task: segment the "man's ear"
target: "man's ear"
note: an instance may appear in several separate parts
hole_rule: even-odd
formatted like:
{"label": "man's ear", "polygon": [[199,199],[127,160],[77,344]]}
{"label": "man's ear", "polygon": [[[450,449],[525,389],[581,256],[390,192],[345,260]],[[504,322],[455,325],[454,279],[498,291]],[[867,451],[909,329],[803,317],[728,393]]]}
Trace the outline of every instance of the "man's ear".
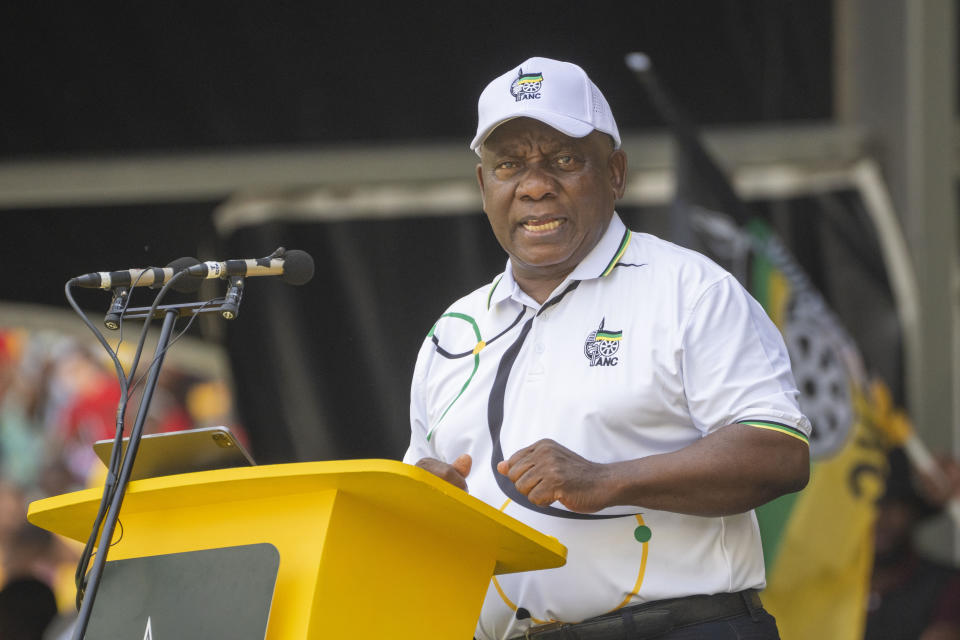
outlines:
{"label": "man's ear", "polygon": [[616,149],[610,156],[608,164],[610,172],[610,182],[617,200],[621,199],[624,195],[627,170],[627,160],[626,153],[621,149]]}
{"label": "man's ear", "polygon": [[476,168],[477,176],[478,183],[480,191],[482,206],[485,212],[485,200],[484,187],[483,170],[482,163],[478,163]]}

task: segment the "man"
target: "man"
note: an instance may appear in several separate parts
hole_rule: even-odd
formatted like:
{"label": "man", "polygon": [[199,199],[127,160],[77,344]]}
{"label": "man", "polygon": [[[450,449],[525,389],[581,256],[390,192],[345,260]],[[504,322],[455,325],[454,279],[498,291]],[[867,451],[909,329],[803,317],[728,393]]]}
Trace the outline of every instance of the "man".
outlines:
{"label": "man", "polygon": [[490,586],[475,634],[480,638],[703,638],[778,637],[773,619],[763,611],[754,590],[764,587],[764,568],[754,507],[805,485],[808,475],[808,421],[800,414],[786,350],[775,327],[735,279],[703,256],[650,236],[627,230],[613,209],[625,186],[626,158],[609,104],[579,66],[546,58],[532,58],[491,82],[479,98],[479,126],[471,147],[481,156],[477,171],[484,209],[496,237],[510,257],[504,273],[452,305],[430,331],[419,355],[412,386],[410,446],[403,460],[424,468],[567,545],[568,559],[564,568],[495,577]]}

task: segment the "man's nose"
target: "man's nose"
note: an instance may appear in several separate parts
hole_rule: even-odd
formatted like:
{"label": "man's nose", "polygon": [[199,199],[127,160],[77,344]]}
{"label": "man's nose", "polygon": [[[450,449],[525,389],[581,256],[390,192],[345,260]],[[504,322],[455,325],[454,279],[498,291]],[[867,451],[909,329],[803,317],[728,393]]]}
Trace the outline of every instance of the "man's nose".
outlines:
{"label": "man's nose", "polygon": [[529,166],[521,178],[518,185],[516,194],[518,198],[525,198],[535,200],[540,200],[544,198],[554,196],[556,192],[556,186],[553,177],[548,172],[537,166]]}

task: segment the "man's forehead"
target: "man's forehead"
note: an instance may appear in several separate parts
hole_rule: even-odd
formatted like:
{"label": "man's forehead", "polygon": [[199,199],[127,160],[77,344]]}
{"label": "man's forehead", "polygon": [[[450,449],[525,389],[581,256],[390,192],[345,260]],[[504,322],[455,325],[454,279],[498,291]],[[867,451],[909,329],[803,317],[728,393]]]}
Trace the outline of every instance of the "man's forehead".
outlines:
{"label": "man's forehead", "polygon": [[482,145],[486,148],[500,151],[533,146],[548,147],[565,147],[589,145],[594,134],[581,138],[574,138],[546,124],[534,119],[522,117],[506,121],[491,132]]}

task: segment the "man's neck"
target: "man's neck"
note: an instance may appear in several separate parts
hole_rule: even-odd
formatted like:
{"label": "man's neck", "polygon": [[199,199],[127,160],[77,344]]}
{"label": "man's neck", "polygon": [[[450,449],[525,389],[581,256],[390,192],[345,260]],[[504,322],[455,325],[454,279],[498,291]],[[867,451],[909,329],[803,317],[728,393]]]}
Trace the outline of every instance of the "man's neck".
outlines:
{"label": "man's neck", "polygon": [[538,287],[531,288],[520,285],[521,289],[537,302],[542,305],[549,297],[552,292],[556,287],[552,285],[544,285],[540,286],[538,282]]}
{"label": "man's neck", "polygon": [[539,304],[542,304],[547,301],[551,294],[564,280],[569,273],[558,277],[548,278],[530,278],[517,273],[515,267],[513,273],[514,279],[520,289]]}

